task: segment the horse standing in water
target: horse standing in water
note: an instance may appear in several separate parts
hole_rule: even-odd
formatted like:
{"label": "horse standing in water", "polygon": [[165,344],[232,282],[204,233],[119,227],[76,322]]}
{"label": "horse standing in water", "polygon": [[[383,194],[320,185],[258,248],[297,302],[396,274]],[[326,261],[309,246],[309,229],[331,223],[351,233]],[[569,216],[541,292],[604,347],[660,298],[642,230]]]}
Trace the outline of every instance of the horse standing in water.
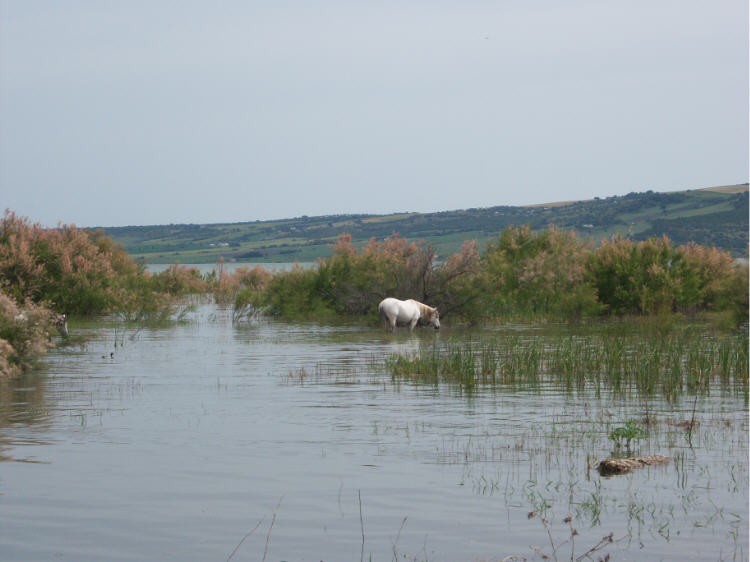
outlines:
{"label": "horse standing in water", "polygon": [[394,331],[397,326],[408,326],[411,332],[417,324],[433,326],[436,330],[440,328],[439,314],[437,309],[411,299],[404,301],[390,297],[381,301],[378,308],[380,315],[389,331]]}

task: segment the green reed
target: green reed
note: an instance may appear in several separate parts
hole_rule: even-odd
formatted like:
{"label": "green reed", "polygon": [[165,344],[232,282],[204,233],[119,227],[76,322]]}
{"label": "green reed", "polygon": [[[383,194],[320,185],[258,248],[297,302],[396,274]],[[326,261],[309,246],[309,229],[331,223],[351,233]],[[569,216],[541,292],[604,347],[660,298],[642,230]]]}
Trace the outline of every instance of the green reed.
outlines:
{"label": "green reed", "polygon": [[584,330],[574,333],[538,332],[487,335],[478,339],[439,341],[422,347],[415,353],[390,355],[386,360],[386,368],[393,378],[431,384],[450,383],[469,389],[477,385],[503,385],[521,388],[535,388],[549,384],[571,391],[594,388],[597,392],[607,391],[617,394],[661,395],[671,401],[686,393],[692,395],[721,391],[748,395],[748,345],[747,332],[736,334],[717,333],[693,328],[673,329],[665,334],[647,330],[639,330],[636,326],[620,330],[602,329]]}

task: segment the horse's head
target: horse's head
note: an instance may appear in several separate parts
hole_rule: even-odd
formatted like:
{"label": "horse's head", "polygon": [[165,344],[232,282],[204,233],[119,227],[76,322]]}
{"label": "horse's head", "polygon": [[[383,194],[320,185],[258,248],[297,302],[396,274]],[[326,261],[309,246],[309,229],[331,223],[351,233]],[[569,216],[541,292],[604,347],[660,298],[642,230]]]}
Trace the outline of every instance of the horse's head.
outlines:
{"label": "horse's head", "polygon": [[437,308],[433,308],[427,317],[426,322],[429,325],[433,326],[435,330],[439,330],[440,328],[439,312],[438,312]]}

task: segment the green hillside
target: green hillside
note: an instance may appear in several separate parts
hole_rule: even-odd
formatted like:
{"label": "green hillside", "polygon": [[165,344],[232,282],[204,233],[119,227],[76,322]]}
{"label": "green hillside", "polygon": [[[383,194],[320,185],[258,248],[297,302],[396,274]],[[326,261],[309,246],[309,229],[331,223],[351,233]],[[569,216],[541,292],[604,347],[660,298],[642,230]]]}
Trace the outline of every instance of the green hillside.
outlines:
{"label": "green hillside", "polygon": [[372,237],[382,239],[396,232],[411,240],[421,240],[432,245],[439,255],[445,256],[456,251],[463,241],[473,239],[483,244],[508,226],[529,224],[535,231],[553,225],[577,232],[579,236],[597,241],[617,233],[637,239],[666,235],[678,244],[692,241],[725,249],[738,257],[746,257],[748,249],[748,184],[666,193],[652,191],[590,200],[532,206],[501,206],[430,213],[407,213],[387,215],[346,215],[303,217],[279,220],[220,224],[181,224],[103,228],[107,235],[123,245],[132,256],[147,263],[214,263],[223,257],[225,261],[272,262],[306,262],[330,254],[332,244],[343,233],[351,234],[355,242],[364,243]]}

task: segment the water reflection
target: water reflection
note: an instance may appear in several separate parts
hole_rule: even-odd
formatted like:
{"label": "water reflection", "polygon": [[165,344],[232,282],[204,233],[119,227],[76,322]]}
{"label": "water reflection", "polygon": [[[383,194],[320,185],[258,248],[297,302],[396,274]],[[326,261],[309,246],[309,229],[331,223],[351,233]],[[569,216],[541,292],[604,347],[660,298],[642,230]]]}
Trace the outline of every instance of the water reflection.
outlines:
{"label": "water reflection", "polygon": [[[30,462],[0,462],[0,550],[11,559],[99,560],[117,554],[117,559],[218,560],[245,560],[269,559],[296,560],[496,560],[515,554],[534,559],[533,544],[549,555],[552,541],[570,554],[570,524],[576,526],[576,557],[611,532],[617,540],[605,552],[617,559],[747,559],[748,421],[743,398],[719,394],[673,401],[604,395],[581,388],[572,393],[548,383],[532,389],[487,387],[464,393],[460,387],[393,380],[383,367],[384,358],[393,353],[411,353],[445,339],[476,338],[476,333],[418,331],[388,335],[374,326],[286,324],[263,320],[233,327],[229,311],[202,305],[188,324],[116,334],[111,324],[94,327],[87,347],[58,350],[39,373],[0,385],[0,447],[5,458]],[[592,467],[612,450],[609,429],[646,412],[650,418],[648,438],[639,443],[639,454],[667,454],[673,458],[667,466],[647,467],[617,478],[601,478]],[[681,422],[694,416],[698,421],[689,439]]]}

